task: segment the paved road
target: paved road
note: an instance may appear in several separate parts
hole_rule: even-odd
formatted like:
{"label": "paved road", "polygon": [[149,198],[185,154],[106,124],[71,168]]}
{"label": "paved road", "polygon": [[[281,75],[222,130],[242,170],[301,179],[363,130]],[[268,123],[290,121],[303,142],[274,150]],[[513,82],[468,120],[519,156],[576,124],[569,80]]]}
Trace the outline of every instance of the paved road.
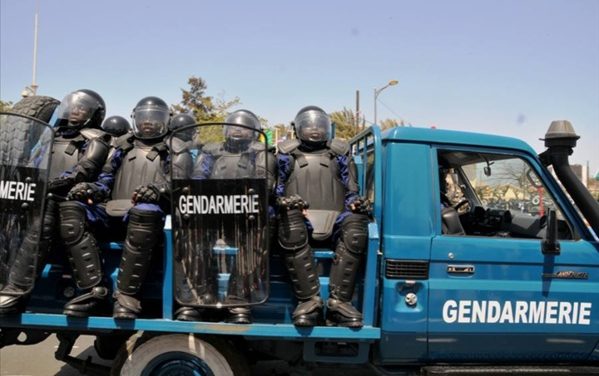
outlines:
{"label": "paved road", "polygon": [[[54,359],[54,354],[58,345],[57,338],[53,335],[44,341],[36,345],[24,346],[10,346],[0,350],[0,376],[74,376],[81,375],[79,371],[68,365]],[[287,375],[294,376],[306,375],[323,376],[366,376],[376,374],[370,370],[354,366],[348,369],[339,369],[339,367],[323,367],[310,372],[294,370],[287,365],[280,362],[263,362],[252,368],[252,374],[256,376],[272,375],[281,376]],[[94,336],[80,336],[70,354],[84,360],[91,355],[93,362],[108,366],[112,365],[110,361],[102,360],[96,353],[93,346]]]}

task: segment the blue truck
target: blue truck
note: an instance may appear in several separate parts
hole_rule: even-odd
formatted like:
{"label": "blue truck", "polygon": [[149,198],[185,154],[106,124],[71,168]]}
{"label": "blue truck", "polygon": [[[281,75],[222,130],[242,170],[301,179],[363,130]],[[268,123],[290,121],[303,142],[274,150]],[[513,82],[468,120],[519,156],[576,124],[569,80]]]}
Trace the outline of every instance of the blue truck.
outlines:
{"label": "blue truck", "polygon": [[[55,357],[89,374],[160,375],[176,374],[213,375],[249,374],[249,364],[263,359],[279,359],[298,367],[332,364],[356,366],[367,365],[378,374],[525,374],[599,373],[599,206],[572,172],[567,161],[578,138],[568,121],[553,122],[544,139],[548,150],[538,155],[529,145],[515,138],[436,129],[399,127],[382,132],[378,126],[369,127],[351,140],[351,154],[357,166],[361,193],[373,202],[366,258],[354,297],[354,305],[363,311],[364,325],[361,329],[320,326],[309,328],[294,327],[291,316],[296,303],[280,256],[272,250],[269,257],[269,299],[253,307],[254,323],[248,325],[230,324],[220,321],[185,322],[174,320],[176,251],[173,247],[175,232],[167,220],[163,257],[158,258],[144,296],[145,315],[135,320],[116,320],[111,317],[72,318],[61,314],[65,302],[74,295],[75,287],[63,255],[56,254],[44,267],[24,313],[0,317],[0,346],[36,344],[55,333],[60,341]],[[114,360],[112,369],[69,355],[79,335],[96,335],[95,347],[100,356]],[[328,273],[334,254],[330,249],[314,249],[324,299],[328,293]],[[103,244],[106,274],[115,279],[121,245],[113,242]],[[14,115],[2,114],[4,127]]]}

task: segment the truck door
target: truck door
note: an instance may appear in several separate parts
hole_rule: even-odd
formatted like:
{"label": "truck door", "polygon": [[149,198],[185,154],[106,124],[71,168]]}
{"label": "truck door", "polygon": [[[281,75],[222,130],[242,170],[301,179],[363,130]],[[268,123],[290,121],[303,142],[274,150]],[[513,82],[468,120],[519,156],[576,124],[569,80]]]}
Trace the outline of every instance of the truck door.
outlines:
{"label": "truck door", "polygon": [[[439,172],[438,192],[439,201],[438,234],[432,241],[429,288],[429,357],[440,361],[453,360],[474,361],[539,359],[543,357],[576,360],[588,359],[599,339],[599,246],[585,227],[579,216],[557,185],[533,159],[525,155],[503,154],[492,150],[438,150]],[[544,255],[541,250],[541,242],[546,232],[548,210],[555,210],[558,220],[558,237],[561,250],[560,255]]]}

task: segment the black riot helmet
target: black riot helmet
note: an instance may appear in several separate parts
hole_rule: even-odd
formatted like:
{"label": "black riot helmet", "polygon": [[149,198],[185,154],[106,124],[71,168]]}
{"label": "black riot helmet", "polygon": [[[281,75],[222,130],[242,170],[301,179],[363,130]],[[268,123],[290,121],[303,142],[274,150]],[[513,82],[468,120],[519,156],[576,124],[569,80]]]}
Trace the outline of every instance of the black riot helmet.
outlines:
{"label": "black riot helmet", "polygon": [[[185,113],[179,114],[174,116],[171,120],[168,127],[172,131],[176,130],[189,125],[195,124],[196,122],[195,118],[192,115]],[[187,130],[176,133],[176,137],[184,141],[192,141],[195,131],[194,127]]]}
{"label": "black riot helmet", "polygon": [[[226,125],[224,129],[225,142],[228,147],[235,150],[246,148],[253,141],[257,139],[260,133],[246,128]],[[261,130],[261,124],[259,119],[255,114],[248,110],[243,109],[235,111],[227,116],[225,123],[237,124],[252,128],[256,130]]]}
{"label": "black riot helmet", "polygon": [[168,131],[168,127],[170,116],[170,111],[165,101],[157,97],[150,96],[144,98],[139,101],[133,110],[131,117],[132,117],[132,129],[135,136],[140,139],[154,139],[163,137]]}
{"label": "black riot helmet", "polygon": [[128,132],[131,128],[130,124],[124,117],[118,116],[110,116],[103,122],[101,128],[106,132],[116,137],[120,136]]}
{"label": "black riot helmet", "polygon": [[302,143],[312,147],[323,145],[330,140],[332,132],[332,126],[330,118],[324,110],[316,106],[308,106],[301,109],[297,114],[294,120],[294,126],[296,134]]}
{"label": "black riot helmet", "polygon": [[73,92],[64,97],[60,105],[56,110],[56,114],[57,120],[55,125],[59,127],[67,127],[77,129],[84,127],[96,128],[100,128],[105,115],[106,109],[105,102],[99,94],[91,90],[86,89],[82,89]]}

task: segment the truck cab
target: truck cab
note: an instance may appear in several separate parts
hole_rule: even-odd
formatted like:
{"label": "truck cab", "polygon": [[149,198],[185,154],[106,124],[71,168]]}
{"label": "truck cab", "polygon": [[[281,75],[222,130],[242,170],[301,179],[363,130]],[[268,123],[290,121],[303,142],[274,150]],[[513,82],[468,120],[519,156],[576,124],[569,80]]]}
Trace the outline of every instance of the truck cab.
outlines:
{"label": "truck cab", "polygon": [[[513,138],[432,129],[394,128],[383,135],[383,215],[381,227],[382,273],[381,344],[394,342],[396,346],[379,346],[381,362],[501,362],[584,361],[598,358],[599,328],[594,309],[599,303],[599,249],[596,239],[567,195],[528,145]],[[549,211],[556,214],[558,251],[543,252],[542,243],[547,238]]]}

